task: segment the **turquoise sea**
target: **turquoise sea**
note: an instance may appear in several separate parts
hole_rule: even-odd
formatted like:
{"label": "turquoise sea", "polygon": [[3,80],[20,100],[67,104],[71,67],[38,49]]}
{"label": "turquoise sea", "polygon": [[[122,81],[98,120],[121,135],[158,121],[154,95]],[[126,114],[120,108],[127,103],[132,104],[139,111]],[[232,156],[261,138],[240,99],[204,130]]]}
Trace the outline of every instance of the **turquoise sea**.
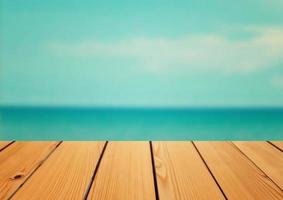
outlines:
{"label": "turquoise sea", "polygon": [[283,108],[180,108],[176,109],[172,108],[165,109],[159,108],[72,108],[49,107],[0,107],[0,140],[283,140]]}

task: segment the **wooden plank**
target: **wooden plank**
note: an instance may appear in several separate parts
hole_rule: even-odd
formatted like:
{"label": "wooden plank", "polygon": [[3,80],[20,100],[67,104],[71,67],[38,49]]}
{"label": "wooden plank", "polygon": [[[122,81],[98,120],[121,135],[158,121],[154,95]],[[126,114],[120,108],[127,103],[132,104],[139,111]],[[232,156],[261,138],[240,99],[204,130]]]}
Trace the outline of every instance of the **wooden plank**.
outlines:
{"label": "wooden plank", "polygon": [[11,141],[0,141],[0,151],[6,147],[7,145],[11,143]]}
{"label": "wooden plank", "polygon": [[9,197],[30,175],[42,162],[50,153],[55,148],[58,143],[56,142],[16,142],[1,152],[0,157],[0,199],[5,199]]}
{"label": "wooden plank", "polygon": [[283,141],[271,141],[271,143],[283,151]]}
{"label": "wooden plank", "polygon": [[63,142],[49,158],[33,175],[14,196],[13,199],[27,200],[48,199],[83,199],[84,196],[91,181],[92,176],[104,145],[104,142]]}
{"label": "wooden plank", "polygon": [[228,199],[243,199],[247,200],[252,199],[262,200],[283,199],[283,192],[264,174],[244,155],[231,143],[227,142],[196,142],[195,144],[215,177],[223,190]]}
{"label": "wooden plank", "polygon": [[225,199],[213,178],[209,172],[205,165],[192,143],[188,142],[153,142],[153,148],[154,156],[159,195],[160,199],[216,199]]}
{"label": "wooden plank", "polygon": [[152,166],[149,142],[110,142],[107,147],[94,181],[89,194],[88,199],[100,199],[109,200],[107,199],[124,200],[133,199],[135,200],[144,199],[148,200],[155,199],[154,181],[153,177]]}
{"label": "wooden plank", "polygon": [[282,189],[283,189],[283,153],[266,142],[234,142],[235,145],[246,155],[267,175]]}

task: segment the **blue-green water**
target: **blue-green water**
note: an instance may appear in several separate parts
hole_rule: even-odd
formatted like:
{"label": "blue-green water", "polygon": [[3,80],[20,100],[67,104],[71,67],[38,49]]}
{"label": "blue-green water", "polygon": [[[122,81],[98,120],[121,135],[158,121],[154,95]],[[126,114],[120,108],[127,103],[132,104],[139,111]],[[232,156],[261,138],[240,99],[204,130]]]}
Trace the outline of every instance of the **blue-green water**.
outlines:
{"label": "blue-green water", "polygon": [[2,107],[0,110],[0,140],[283,140],[283,109],[269,109],[265,108],[247,109],[223,109],[206,109],[202,108],[186,109],[141,109],[89,108],[43,108],[21,107]]}

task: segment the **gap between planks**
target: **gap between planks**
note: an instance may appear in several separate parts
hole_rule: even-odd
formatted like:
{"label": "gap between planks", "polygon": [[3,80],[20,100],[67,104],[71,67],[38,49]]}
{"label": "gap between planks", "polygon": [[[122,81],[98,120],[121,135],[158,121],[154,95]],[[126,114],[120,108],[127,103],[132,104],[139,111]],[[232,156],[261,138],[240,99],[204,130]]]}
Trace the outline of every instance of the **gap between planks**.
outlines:
{"label": "gap between planks", "polygon": [[83,199],[86,200],[87,200],[89,193],[93,184],[93,182],[98,170],[102,159],[105,151],[107,147],[108,141],[106,141],[102,151],[99,159],[96,166],[91,179],[88,187]]}
{"label": "gap between planks", "polygon": [[154,181],[155,194],[156,200],[159,200],[159,193],[158,188],[157,177],[155,165],[155,161],[154,157],[153,148],[152,141],[149,141],[150,147],[151,158],[152,170]]}
{"label": "gap between planks", "polygon": [[2,151],[13,143],[15,142],[13,141],[0,141],[0,153]]}
{"label": "gap between planks", "polygon": [[215,182],[223,195],[226,200],[228,199],[224,191],[223,190],[215,177],[212,172],[208,165],[201,154],[193,141],[190,141],[193,145],[201,159],[209,172]]}
{"label": "gap between planks", "polygon": [[283,152],[283,141],[268,141],[268,143],[280,151]]}

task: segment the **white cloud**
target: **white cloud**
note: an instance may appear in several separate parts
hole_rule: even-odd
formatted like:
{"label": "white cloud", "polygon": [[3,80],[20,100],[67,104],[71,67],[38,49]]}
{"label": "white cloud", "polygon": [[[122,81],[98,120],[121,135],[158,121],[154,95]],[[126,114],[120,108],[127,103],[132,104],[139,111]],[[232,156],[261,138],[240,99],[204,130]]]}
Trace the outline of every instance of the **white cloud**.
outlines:
{"label": "white cloud", "polygon": [[142,67],[147,70],[162,72],[167,71],[202,70],[209,71],[214,71],[228,73],[233,72],[246,73],[251,72],[265,68],[274,66],[278,61],[283,59],[283,27],[257,27],[243,30],[256,34],[248,39],[233,39],[220,34],[211,34],[189,35],[185,37],[177,38],[160,38],[140,37],[112,42],[96,41],[98,40],[83,41],[76,43],[51,43],[48,45],[51,50],[57,54],[77,57],[87,59],[101,57],[106,58],[133,59],[139,62]]}
{"label": "white cloud", "polygon": [[[274,6],[272,7],[277,6],[282,6],[283,4],[282,0],[263,0],[261,1],[265,4],[264,5]],[[281,8],[282,10],[282,7],[278,7]]]}

